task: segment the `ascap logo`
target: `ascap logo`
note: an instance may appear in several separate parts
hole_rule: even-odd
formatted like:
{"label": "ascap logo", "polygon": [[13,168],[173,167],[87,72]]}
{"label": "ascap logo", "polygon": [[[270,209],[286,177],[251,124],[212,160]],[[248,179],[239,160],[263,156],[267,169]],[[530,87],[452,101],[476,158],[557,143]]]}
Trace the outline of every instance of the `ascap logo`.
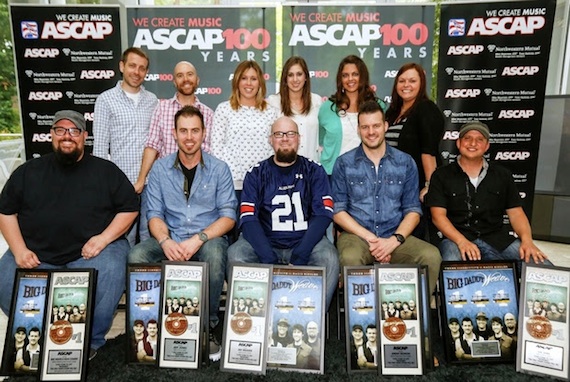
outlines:
{"label": "ascap logo", "polygon": [[443,138],[443,140],[457,140],[459,137],[459,131],[445,131]]}
{"label": "ascap logo", "polygon": [[535,111],[533,110],[520,110],[517,109],[513,110],[501,110],[498,117],[500,119],[526,119],[530,118],[535,115]]}
{"label": "ascap logo", "polygon": [[92,112],[85,112],[84,115],[85,120],[88,121],[93,121],[94,119],[94,113]]}
{"label": "ascap logo", "polygon": [[80,79],[109,79],[114,78],[115,74],[114,70],[82,70],[80,75]]}
{"label": "ascap logo", "polygon": [[491,17],[486,19],[482,18],[474,18],[471,24],[467,36],[474,36],[478,34],[484,36],[493,36],[498,34],[503,35],[516,35],[514,34],[528,35],[532,34],[536,31],[544,27],[545,23],[545,18],[542,16],[521,16],[517,17]]}
{"label": "ascap logo", "polygon": [[173,81],[173,77],[174,78],[172,74],[164,73],[153,73],[151,74],[147,74],[145,77],[145,81]]}
{"label": "ascap logo", "polygon": [[525,160],[529,158],[530,156],[530,152],[526,151],[505,151],[503,152],[497,152],[495,156],[495,160]]}
{"label": "ascap logo", "polygon": [[523,76],[527,75],[531,76],[539,72],[539,67],[537,66],[514,66],[510,67],[504,67],[502,74],[502,76]]}
{"label": "ascap logo", "polygon": [[484,49],[484,45],[459,45],[453,46],[453,45],[448,48],[447,55],[476,55],[482,53]]}
{"label": "ascap logo", "polygon": [[300,44],[307,46],[323,46],[327,45],[336,46],[348,46],[351,42],[358,46],[370,46],[372,41],[380,39],[382,35],[378,24],[335,24],[331,25],[323,24],[314,24],[309,28],[304,24],[296,24],[292,32],[288,45],[293,46]]}
{"label": "ascap logo", "polygon": [[479,89],[448,89],[445,94],[445,98],[475,98],[481,94],[481,90]]}
{"label": "ascap logo", "polygon": [[62,21],[58,22],[46,21],[42,31],[41,39],[68,39],[85,40],[90,38],[96,40],[100,40],[105,38],[105,36],[110,35],[113,31],[113,25],[109,22],[84,22],[78,21],[74,22]]}
{"label": "ascap logo", "polygon": [[28,98],[29,101],[55,101],[60,99],[63,97],[63,93],[58,91],[36,91],[34,92],[30,92]]}
{"label": "ascap logo", "polygon": [[49,133],[34,133],[32,137],[32,142],[50,142],[52,141],[51,134]]}
{"label": "ascap logo", "polygon": [[219,87],[211,87],[205,88],[207,87],[196,88],[195,94],[199,95],[204,94],[214,94],[214,95],[223,93],[222,92],[222,89]]}
{"label": "ascap logo", "polygon": [[24,52],[24,58],[54,58],[58,56],[59,54],[59,49],[55,48],[26,48]]}
{"label": "ascap logo", "polygon": [[387,70],[384,77],[387,78],[395,78],[397,75],[398,70]]}
{"label": "ascap logo", "polygon": [[60,276],[56,278],[55,285],[69,285],[86,284],[90,281],[88,276]]}

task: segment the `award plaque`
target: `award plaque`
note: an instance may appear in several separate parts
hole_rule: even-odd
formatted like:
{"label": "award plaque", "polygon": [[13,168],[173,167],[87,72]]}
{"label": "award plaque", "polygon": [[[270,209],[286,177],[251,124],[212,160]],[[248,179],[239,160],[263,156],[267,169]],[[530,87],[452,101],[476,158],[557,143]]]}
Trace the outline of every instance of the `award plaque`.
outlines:
{"label": "award plaque", "polygon": [[412,265],[408,266],[384,264],[375,264],[377,313],[379,325],[378,332],[380,351],[380,375],[422,375],[425,369],[424,360],[424,338],[423,313],[423,293],[420,268]]}
{"label": "award plaque", "polygon": [[161,275],[162,266],[159,264],[129,264],[127,270],[127,301],[126,322],[127,344],[126,354],[128,363],[155,365],[157,364],[157,356],[156,342],[148,341],[149,333],[156,338],[158,330],[160,297]]}
{"label": "award plaque", "polygon": [[516,354],[517,342],[516,317],[518,317],[518,279],[514,262],[493,261],[487,262],[442,262],[439,281],[441,293],[442,316],[446,356],[449,363],[490,362],[513,362]]}
{"label": "award plaque", "polygon": [[151,339],[151,330],[147,328],[149,332],[147,348],[151,349],[159,344],[158,355],[158,367],[197,369],[202,362],[203,333],[204,321],[208,321],[204,304],[207,306],[208,293],[208,270],[207,263],[201,262],[163,262],[162,267],[162,283],[160,309],[160,319],[159,334],[154,331]]}
{"label": "award plaque", "polygon": [[378,372],[379,353],[378,348],[379,335],[376,321],[377,317],[376,310],[374,266],[345,266],[344,271],[345,322],[347,367],[348,372]]}
{"label": "award plaque", "polygon": [[89,354],[90,330],[94,301],[96,278],[96,269],[64,269],[51,271],[48,289],[48,294],[46,310],[54,313],[57,306],[58,314],[45,314],[44,323],[43,347],[40,358],[40,381],[85,381],[87,375],[86,370]]}
{"label": "award plaque", "polygon": [[434,360],[432,340],[431,322],[430,301],[431,297],[428,278],[428,266],[420,266],[420,284],[422,300],[421,306],[422,308],[422,317],[424,345],[424,366],[427,371],[433,370],[434,366]]}
{"label": "award plaque", "polygon": [[24,373],[37,373],[41,351],[41,339],[44,333],[43,326],[49,272],[45,270],[16,269],[12,303],[8,323],[2,361],[1,375],[10,375]]}
{"label": "award plaque", "polygon": [[523,264],[519,315],[517,363],[516,371],[526,373],[552,377],[566,380],[570,380],[569,365],[569,325],[567,308],[569,304],[570,269],[566,268]]}
{"label": "award plaque", "polygon": [[267,364],[269,368],[275,368],[302,372],[323,374],[324,370],[325,298],[326,281],[324,267],[293,266],[273,266],[273,272],[269,325]]}
{"label": "award plaque", "polygon": [[271,285],[272,265],[254,264],[233,264],[231,268],[227,297],[222,350],[222,356],[220,369],[224,371],[265,374],[266,368],[265,359],[266,355],[268,311],[270,300],[269,290]]}

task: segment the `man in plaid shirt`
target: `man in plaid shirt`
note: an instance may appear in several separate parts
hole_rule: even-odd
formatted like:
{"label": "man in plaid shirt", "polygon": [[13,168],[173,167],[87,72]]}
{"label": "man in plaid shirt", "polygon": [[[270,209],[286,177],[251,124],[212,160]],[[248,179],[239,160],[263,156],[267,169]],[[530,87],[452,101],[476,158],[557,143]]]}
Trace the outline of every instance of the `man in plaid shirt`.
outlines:
{"label": "man in plaid shirt", "polygon": [[154,111],[150,125],[149,135],[144,150],[142,162],[135,189],[139,193],[142,191],[148,174],[155,160],[166,156],[177,151],[178,147],[173,135],[174,123],[174,116],[183,106],[190,105],[195,106],[203,114],[206,131],[206,136],[202,145],[202,150],[208,153],[210,152],[210,131],[213,119],[213,113],[212,109],[200,102],[196,96],[195,92],[199,85],[200,79],[194,66],[189,62],[185,61],[181,61],[174,67],[174,84],[177,90],[174,96],[169,99],[161,100]]}

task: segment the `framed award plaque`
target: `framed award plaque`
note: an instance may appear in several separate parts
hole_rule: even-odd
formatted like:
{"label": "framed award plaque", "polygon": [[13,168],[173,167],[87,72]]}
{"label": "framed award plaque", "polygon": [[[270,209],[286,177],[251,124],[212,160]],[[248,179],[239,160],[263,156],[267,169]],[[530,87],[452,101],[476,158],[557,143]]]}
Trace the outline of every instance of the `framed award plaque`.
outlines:
{"label": "framed award plaque", "polygon": [[385,264],[375,264],[377,313],[379,325],[378,333],[380,350],[380,375],[421,375],[425,372],[424,357],[424,338],[423,311],[423,290],[421,286],[421,271],[419,266],[409,266]]}
{"label": "framed award plaque", "polygon": [[[434,366],[434,360],[432,338],[430,303],[431,296],[429,287],[428,272],[428,266],[420,266],[420,284],[422,300],[421,306],[422,308],[422,319],[424,339],[424,365],[426,370],[433,370]],[[408,309],[410,303],[408,301]]]}
{"label": "framed award plaque", "polygon": [[451,363],[494,362],[513,362],[516,354],[517,342],[516,328],[518,313],[518,278],[514,262],[495,261],[491,262],[462,262],[443,262],[441,266],[440,281],[442,312],[442,323],[447,361]]}
{"label": "framed award plaque", "polygon": [[274,368],[311,373],[324,373],[325,309],[325,294],[326,284],[324,267],[293,266],[274,266],[271,287],[271,303],[270,308],[267,363],[268,368]]}
{"label": "framed award plaque", "polygon": [[568,314],[570,279],[570,269],[566,268],[523,264],[519,316],[518,339],[518,347],[516,371],[526,373],[552,377],[565,380],[570,380],[569,365],[569,327]]}
{"label": "framed award plaque", "polygon": [[[127,363],[157,365],[157,356],[156,341],[148,341],[149,335],[156,338],[158,332],[160,297],[161,275],[162,266],[159,264],[129,264],[127,270],[127,303],[126,322],[127,344],[126,355]],[[186,307],[186,301],[181,301]]]}
{"label": "framed award plaque", "polygon": [[344,271],[344,293],[346,346],[347,362],[347,372],[369,372],[378,373],[379,354],[378,349],[378,334],[375,292],[375,275],[373,266],[345,266]]}
{"label": "framed award plaque", "polygon": [[266,368],[266,349],[268,338],[267,334],[268,310],[270,302],[270,296],[269,292],[272,278],[272,266],[261,264],[235,264],[231,266],[226,307],[221,365],[219,369],[226,371],[265,374]]}
{"label": "framed award plaque", "polygon": [[197,369],[201,364],[203,354],[202,349],[204,345],[204,324],[207,320],[208,282],[208,270],[207,263],[201,262],[163,262],[162,267],[162,283],[160,309],[160,323],[158,327],[159,333],[155,332],[154,328],[146,329],[150,332],[147,338],[148,348],[159,346],[158,353],[158,363],[159,367]]}
{"label": "framed award plaque", "polygon": [[[43,338],[43,347],[40,358],[40,373],[39,380],[44,381],[86,381],[86,370],[89,354],[90,333],[96,281],[96,269],[64,269],[50,271],[50,278],[48,283],[46,309],[53,313],[44,315],[45,334]],[[57,306],[58,314],[54,314]]]}
{"label": "framed award plaque", "polygon": [[42,349],[41,340],[44,334],[44,315],[46,308],[46,296],[49,274],[48,270],[26,269],[17,269],[16,272],[10,314],[8,318],[8,323],[2,361],[1,375],[6,375],[32,373],[37,373]]}

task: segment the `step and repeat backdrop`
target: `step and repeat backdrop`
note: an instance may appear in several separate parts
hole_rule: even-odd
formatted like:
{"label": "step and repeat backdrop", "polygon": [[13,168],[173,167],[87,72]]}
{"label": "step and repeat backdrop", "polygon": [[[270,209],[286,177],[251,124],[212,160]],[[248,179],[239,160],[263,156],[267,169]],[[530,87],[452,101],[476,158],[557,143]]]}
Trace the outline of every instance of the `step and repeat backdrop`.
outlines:
{"label": "step and repeat backdrop", "polygon": [[[84,112],[90,132],[96,96],[121,80],[119,65],[121,52],[129,46],[139,46],[149,54],[150,65],[144,86],[161,98],[171,98],[175,92],[172,72],[176,63],[183,60],[192,62],[198,71],[200,83],[196,93],[202,102],[213,108],[229,98],[234,69],[242,60],[255,60],[264,71],[268,94],[275,92],[282,63],[292,55],[302,56],[308,62],[313,92],[325,97],[334,93],[338,63],[350,53],[361,57],[368,66],[372,84],[378,96],[389,103],[394,79],[400,66],[408,62],[416,62],[424,66],[431,87],[435,24],[435,5],[288,6],[255,8],[227,7],[196,8],[192,7],[37,6],[15,5],[10,7],[22,121],[28,159],[51,151],[50,125],[55,111],[67,108]],[[441,4],[437,89],[437,102],[446,119],[446,129],[441,147],[442,155],[446,162],[455,160],[458,129],[465,122],[476,119],[489,124],[492,133],[489,159],[503,161],[511,170],[526,203],[525,210],[530,215],[534,186],[548,61],[556,0],[539,1]]]}

